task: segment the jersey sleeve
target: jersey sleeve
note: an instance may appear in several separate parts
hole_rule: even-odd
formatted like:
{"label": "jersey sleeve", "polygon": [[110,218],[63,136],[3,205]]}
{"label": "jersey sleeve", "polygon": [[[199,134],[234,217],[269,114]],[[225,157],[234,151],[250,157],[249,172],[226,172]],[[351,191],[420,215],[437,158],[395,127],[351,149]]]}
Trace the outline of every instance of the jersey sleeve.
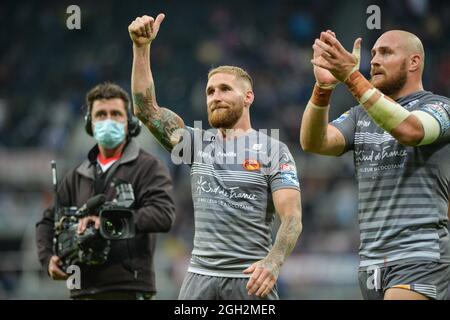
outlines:
{"label": "jersey sleeve", "polygon": [[354,147],[354,141],[357,119],[357,107],[354,107],[340,115],[339,117],[329,123],[339,130],[343,134],[345,141],[345,147],[343,153],[353,149]]}
{"label": "jersey sleeve", "polygon": [[441,141],[441,138],[450,136],[450,104],[449,100],[443,97],[436,97],[436,96],[422,104],[417,110],[425,112],[430,115],[438,122],[440,127],[439,136],[436,141]]}
{"label": "jersey sleeve", "polygon": [[286,145],[283,143],[279,143],[278,148],[274,154],[271,163],[270,170],[268,174],[269,184],[272,192],[281,189],[293,189],[300,190],[299,182],[296,165],[293,157]]}

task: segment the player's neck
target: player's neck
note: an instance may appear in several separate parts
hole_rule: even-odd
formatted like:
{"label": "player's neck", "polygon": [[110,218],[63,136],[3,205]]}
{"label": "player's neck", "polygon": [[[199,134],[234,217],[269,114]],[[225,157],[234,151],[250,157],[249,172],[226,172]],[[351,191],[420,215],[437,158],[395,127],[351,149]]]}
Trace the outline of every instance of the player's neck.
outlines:
{"label": "player's neck", "polygon": [[250,121],[249,116],[245,114],[244,113],[241,117],[232,128],[219,128],[220,133],[223,139],[232,139],[232,138],[245,135],[252,131],[252,129]]}
{"label": "player's neck", "polygon": [[396,100],[400,98],[411,94],[420,91],[424,91],[423,86],[421,81],[417,82],[411,83],[410,84],[406,83],[405,86],[395,93],[390,95],[389,97],[394,100]]}
{"label": "player's neck", "polygon": [[118,146],[112,149],[108,149],[98,144],[99,152],[103,158],[107,159],[108,158],[119,157],[122,153],[123,150],[126,143],[126,141],[124,141]]}

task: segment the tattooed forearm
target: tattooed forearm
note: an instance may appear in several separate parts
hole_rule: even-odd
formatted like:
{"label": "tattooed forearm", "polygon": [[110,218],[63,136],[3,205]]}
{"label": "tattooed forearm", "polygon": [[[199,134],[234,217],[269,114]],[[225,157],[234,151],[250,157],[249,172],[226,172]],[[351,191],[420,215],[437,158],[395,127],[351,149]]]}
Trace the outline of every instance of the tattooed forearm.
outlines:
{"label": "tattooed forearm", "polygon": [[151,87],[147,88],[145,95],[139,92],[137,93],[133,93],[134,111],[136,116],[146,125],[151,118],[152,112],[156,111],[157,107],[154,103],[154,89],[152,85]]}
{"label": "tattooed forearm", "polygon": [[292,251],[295,246],[302,229],[301,219],[300,216],[294,215],[290,215],[283,219],[277,233],[276,239],[274,243],[273,247],[268,256],[267,260],[277,264],[281,265],[289,255]]}
{"label": "tattooed forearm", "polygon": [[147,126],[152,133],[155,137],[167,150],[171,150],[179,141],[179,137],[175,136],[174,132],[178,129],[184,127],[184,124],[181,118],[173,112],[165,108],[160,108],[153,116]]}
{"label": "tattooed forearm", "polygon": [[155,137],[167,150],[171,150],[176,143],[178,143],[178,138],[174,136],[174,132],[178,129],[184,127],[184,122],[177,114],[165,108],[158,107],[154,101],[154,90],[153,87],[146,89],[146,94],[138,93],[133,93],[133,99],[135,107],[135,114],[149,129]]}

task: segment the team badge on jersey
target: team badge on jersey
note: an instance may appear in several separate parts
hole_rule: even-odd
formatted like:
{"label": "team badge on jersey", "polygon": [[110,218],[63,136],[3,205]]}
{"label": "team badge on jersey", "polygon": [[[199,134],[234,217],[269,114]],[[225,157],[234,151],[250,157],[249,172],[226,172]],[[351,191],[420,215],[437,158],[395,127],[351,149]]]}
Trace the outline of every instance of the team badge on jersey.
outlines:
{"label": "team badge on jersey", "polygon": [[253,159],[246,159],[245,161],[244,159],[243,165],[244,169],[248,170],[249,171],[254,171],[259,170],[261,166],[259,162],[257,160]]}
{"label": "team badge on jersey", "polygon": [[284,163],[280,165],[280,169],[282,172],[285,171],[295,171],[295,167],[291,164],[287,163]]}

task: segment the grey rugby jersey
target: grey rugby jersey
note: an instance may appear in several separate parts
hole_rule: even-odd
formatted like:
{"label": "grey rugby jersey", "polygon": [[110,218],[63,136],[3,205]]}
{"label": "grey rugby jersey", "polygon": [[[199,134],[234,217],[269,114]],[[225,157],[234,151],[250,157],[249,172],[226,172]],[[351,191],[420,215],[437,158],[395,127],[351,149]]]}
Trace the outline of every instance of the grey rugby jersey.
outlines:
{"label": "grey rugby jersey", "polygon": [[191,155],[187,158],[191,167],[191,188],[194,210],[195,231],[192,255],[188,271],[205,275],[227,277],[250,277],[242,272],[253,263],[264,258],[272,247],[272,229],[274,218],[273,204],[271,194],[280,189],[300,189],[295,163],[291,154],[285,144],[253,129],[249,134],[224,141],[219,133],[186,127],[183,143],[190,142]]}
{"label": "grey rugby jersey", "polygon": [[447,229],[447,216],[450,181],[450,114],[449,99],[425,91],[421,91],[401,98],[397,102],[410,111],[421,110],[431,115],[440,123],[440,137],[433,144],[416,147],[404,147],[388,133],[376,125],[360,105],[352,108],[331,123],[344,135],[346,143],[346,151],[353,150],[356,176],[358,182],[359,202],[358,206],[360,230],[360,269],[373,265],[390,265],[400,261],[423,260],[450,262],[449,233]]}

